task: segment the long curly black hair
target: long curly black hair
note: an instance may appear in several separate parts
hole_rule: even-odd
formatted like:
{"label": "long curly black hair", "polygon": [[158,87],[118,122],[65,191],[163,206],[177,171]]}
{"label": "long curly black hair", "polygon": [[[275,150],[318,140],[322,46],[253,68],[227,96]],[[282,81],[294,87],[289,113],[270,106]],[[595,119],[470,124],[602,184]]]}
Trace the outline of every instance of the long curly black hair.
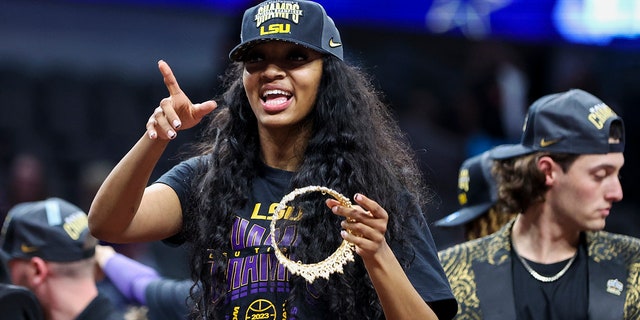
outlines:
{"label": "long curly black hair", "polygon": [[[290,184],[291,188],[320,185],[337,190],[346,195],[362,193],[378,202],[389,214],[386,239],[401,247],[407,258],[400,261],[403,266],[408,266],[413,258],[408,221],[425,221],[411,219],[410,214],[421,214],[422,210],[407,210],[411,206],[423,209],[429,194],[411,149],[390,111],[366,74],[359,68],[328,55],[323,58],[323,73],[314,109],[303,124],[312,128],[308,143],[302,150],[304,157]],[[198,153],[208,156],[208,166],[193,185],[198,190],[186,217],[191,216],[194,220],[185,220],[183,233],[189,235],[194,252],[191,260],[193,277],[201,282],[200,290],[192,290],[192,299],[200,302],[194,312],[195,318],[217,319],[228,289],[226,275],[227,259],[223,252],[229,249],[229,236],[235,212],[247,205],[249,191],[261,161],[257,122],[246,97],[242,81],[243,63],[233,63],[225,74],[224,91],[197,146]],[[328,312],[326,319],[382,319],[384,315],[375,291],[361,260],[356,256],[356,262],[345,266],[344,274],[326,279],[315,280],[312,291],[321,293],[319,299]],[[305,210],[303,219],[297,222],[299,233],[299,244],[295,249],[296,260],[319,261],[330,255],[342,241],[336,228],[340,221],[336,215],[313,214],[327,209],[323,202],[313,208]],[[291,277],[291,292],[287,303],[289,307],[305,299],[310,290],[302,277]]]}

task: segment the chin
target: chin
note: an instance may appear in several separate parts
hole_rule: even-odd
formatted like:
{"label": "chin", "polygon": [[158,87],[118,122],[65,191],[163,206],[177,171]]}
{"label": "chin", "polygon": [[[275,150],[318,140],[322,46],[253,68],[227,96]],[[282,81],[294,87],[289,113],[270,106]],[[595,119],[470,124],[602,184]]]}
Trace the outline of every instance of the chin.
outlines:
{"label": "chin", "polygon": [[592,223],[588,224],[586,230],[584,231],[600,231],[604,229],[606,225],[606,221],[603,219],[602,219],[598,221],[593,221]]}

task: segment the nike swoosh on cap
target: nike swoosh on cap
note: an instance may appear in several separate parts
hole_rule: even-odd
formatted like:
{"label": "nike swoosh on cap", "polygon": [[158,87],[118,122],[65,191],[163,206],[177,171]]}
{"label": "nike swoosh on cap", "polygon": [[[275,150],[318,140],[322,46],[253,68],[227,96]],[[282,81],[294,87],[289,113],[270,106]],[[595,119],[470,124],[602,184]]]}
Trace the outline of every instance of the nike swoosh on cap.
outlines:
{"label": "nike swoosh on cap", "polygon": [[338,47],[342,45],[343,44],[334,42],[333,38],[330,38],[329,42],[329,46],[332,48],[334,48]]}
{"label": "nike swoosh on cap", "polygon": [[38,248],[34,246],[29,246],[25,244],[21,244],[20,248],[23,253],[29,253],[34,252],[38,250]]}
{"label": "nike swoosh on cap", "polygon": [[560,141],[562,139],[546,140],[543,137],[540,141],[540,147],[547,147],[556,143]]}

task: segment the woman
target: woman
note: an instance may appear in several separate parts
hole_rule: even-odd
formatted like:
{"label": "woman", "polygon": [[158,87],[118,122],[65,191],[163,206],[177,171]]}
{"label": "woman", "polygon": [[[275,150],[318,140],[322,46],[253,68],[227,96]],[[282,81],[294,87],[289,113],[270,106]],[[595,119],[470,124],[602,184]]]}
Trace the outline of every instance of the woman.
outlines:
{"label": "woman", "polygon": [[[419,172],[400,131],[368,80],[360,71],[344,63],[340,34],[320,4],[308,1],[275,1],[264,2],[245,11],[240,44],[229,53],[233,63],[226,75],[225,92],[219,100],[193,105],[179,86],[169,66],[160,60],[159,67],[170,95],[162,101],[147,123],[147,131],[107,178],[94,199],[89,215],[91,230],[98,238],[113,242],[131,242],[164,239],[193,244],[192,271],[204,290],[192,290],[192,298],[199,302],[194,315],[210,319],[259,317],[269,319],[423,319],[450,318],[455,315],[457,306],[438,260],[435,247],[421,210],[425,189]],[[288,273],[275,257],[269,237],[269,224],[274,214],[285,223],[278,228],[278,243],[285,255],[306,263],[317,262],[332,254],[343,240],[355,244],[356,260],[345,265],[342,273],[308,283],[302,278]],[[147,188],[152,170],[169,142],[178,132],[192,127],[211,112],[210,121],[198,146],[198,155],[179,164]],[[323,186],[354,197],[355,205],[349,206],[325,195],[326,201],[295,202],[296,211],[273,212],[280,199],[294,189],[312,185]]]}

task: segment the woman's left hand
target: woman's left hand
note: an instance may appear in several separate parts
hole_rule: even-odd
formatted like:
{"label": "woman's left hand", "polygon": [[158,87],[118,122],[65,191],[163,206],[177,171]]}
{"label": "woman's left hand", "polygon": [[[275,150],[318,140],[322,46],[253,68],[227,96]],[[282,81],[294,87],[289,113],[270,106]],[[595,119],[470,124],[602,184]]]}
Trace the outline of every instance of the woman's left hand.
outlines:
{"label": "woman's left hand", "polygon": [[341,233],[343,238],[356,246],[356,253],[366,260],[372,258],[378,253],[389,248],[385,238],[385,234],[387,229],[388,217],[387,211],[376,202],[359,193],[353,197],[357,204],[350,207],[345,207],[338,201],[334,199],[327,199],[326,203],[333,213],[347,218],[340,223],[344,230]]}
{"label": "woman's left hand", "polygon": [[365,267],[382,305],[386,319],[437,319],[436,315],[413,286],[385,239],[389,217],[387,211],[376,202],[359,193],[353,196],[357,204],[350,207],[345,207],[338,201],[334,199],[326,199],[326,204],[336,214],[346,218],[340,225],[345,229],[341,233],[342,237],[356,246],[356,253],[362,258]]}

